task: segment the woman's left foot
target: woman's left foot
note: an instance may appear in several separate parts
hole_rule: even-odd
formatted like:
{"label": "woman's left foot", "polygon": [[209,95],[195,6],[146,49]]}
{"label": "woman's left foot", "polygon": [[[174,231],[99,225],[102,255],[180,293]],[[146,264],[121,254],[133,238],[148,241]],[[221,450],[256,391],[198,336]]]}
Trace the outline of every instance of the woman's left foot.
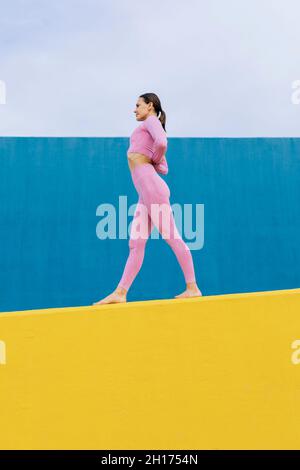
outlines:
{"label": "woman's left foot", "polygon": [[99,305],[113,303],[122,303],[126,302],[126,295],[122,295],[117,293],[118,292],[113,292],[113,293],[104,298],[97,302],[95,302],[91,305]]}
{"label": "woman's left foot", "polygon": [[200,289],[187,289],[182,293],[180,294],[175,296],[175,298],[184,298],[193,297],[202,296]]}

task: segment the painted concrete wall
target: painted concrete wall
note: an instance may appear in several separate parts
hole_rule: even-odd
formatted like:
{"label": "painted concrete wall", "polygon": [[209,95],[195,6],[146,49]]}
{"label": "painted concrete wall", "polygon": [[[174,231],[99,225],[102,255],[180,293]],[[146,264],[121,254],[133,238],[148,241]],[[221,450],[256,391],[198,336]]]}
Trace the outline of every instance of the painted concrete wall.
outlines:
{"label": "painted concrete wall", "polygon": [[[120,235],[119,228],[125,225],[128,230],[138,196],[132,183],[126,156],[129,138],[0,138],[0,290],[0,311],[88,305],[111,292],[120,280],[128,254],[128,232]],[[204,295],[209,295],[295,288],[300,286],[300,210],[300,139],[169,138],[168,152],[169,174],[163,177],[171,189],[171,205],[176,205],[180,212],[173,211],[183,237],[192,251],[198,283]],[[184,290],[184,278],[174,254],[167,244],[160,238],[148,241],[143,266],[128,294],[128,301],[170,298]],[[105,206],[115,211],[116,233],[114,238],[99,239],[101,222],[105,216]],[[192,226],[180,224],[180,213],[187,216],[190,209]]]}

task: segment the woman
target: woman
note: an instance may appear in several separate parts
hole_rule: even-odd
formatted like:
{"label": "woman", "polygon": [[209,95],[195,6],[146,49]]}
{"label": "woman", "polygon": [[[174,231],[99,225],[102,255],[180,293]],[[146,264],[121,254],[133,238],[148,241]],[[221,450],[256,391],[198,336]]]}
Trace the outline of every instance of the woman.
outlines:
{"label": "woman", "polygon": [[146,244],[154,225],[156,226],[162,236],[172,249],[182,269],[186,284],[186,291],[174,297],[181,298],[203,295],[196,284],[192,255],[188,247],[182,239],[176,227],[169,199],[170,191],[168,186],[158,173],[168,174],[168,166],[165,154],[167,147],[167,141],[165,129],[166,117],[165,113],[162,109],[160,101],[157,95],[153,93],[147,93],[140,96],[135,108],[136,120],[143,122],[132,134],[130,140],[130,146],[127,152],[129,166],[133,182],[139,196],[132,223],[129,244],[129,254],[122,277],[115,291],[100,301],[93,303],[93,305],[126,302],[126,295],[131,285],[142,266]]}

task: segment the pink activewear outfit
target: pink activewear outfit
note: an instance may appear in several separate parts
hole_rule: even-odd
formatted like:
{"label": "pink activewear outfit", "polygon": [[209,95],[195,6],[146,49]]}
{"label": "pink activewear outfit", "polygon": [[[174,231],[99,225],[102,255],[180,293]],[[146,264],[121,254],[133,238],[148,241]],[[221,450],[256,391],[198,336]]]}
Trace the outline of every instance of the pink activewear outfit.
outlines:
{"label": "pink activewear outfit", "polygon": [[170,202],[170,191],[168,185],[157,173],[168,174],[168,166],[165,155],[167,144],[166,134],[158,117],[150,114],[135,130],[130,137],[130,146],[127,153],[136,152],[151,157],[152,163],[141,163],[136,165],[131,172],[134,185],[138,193],[139,197],[131,227],[129,244],[130,252],[118,287],[124,288],[128,291],[143,263],[145,247],[154,225],[174,252],[183,272],[186,283],[196,282],[192,256],[188,247],[181,237],[176,227]]}
{"label": "pink activewear outfit", "polygon": [[151,158],[155,169],[158,173],[167,174],[168,172],[168,165],[164,154],[167,148],[167,139],[166,134],[159,119],[154,115],[150,115],[147,119],[143,121],[133,132],[130,138],[130,145],[126,153],[134,152],[143,154]]}

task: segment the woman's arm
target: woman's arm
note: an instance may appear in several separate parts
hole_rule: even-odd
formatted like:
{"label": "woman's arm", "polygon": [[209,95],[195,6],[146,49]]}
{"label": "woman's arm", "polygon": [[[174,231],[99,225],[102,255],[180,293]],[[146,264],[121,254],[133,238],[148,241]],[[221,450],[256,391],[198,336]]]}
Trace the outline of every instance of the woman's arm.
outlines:
{"label": "woman's arm", "polygon": [[165,153],[167,149],[167,139],[166,134],[162,126],[162,125],[157,116],[150,115],[144,122],[146,128],[152,137],[154,141],[153,148],[154,146],[154,153],[152,157],[152,162],[153,160],[154,165],[159,165],[163,159]]}
{"label": "woman's arm", "polygon": [[166,175],[164,174],[168,174],[168,164],[165,156],[164,154],[161,160],[158,164],[153,164],[154,167],[157,172]]}

